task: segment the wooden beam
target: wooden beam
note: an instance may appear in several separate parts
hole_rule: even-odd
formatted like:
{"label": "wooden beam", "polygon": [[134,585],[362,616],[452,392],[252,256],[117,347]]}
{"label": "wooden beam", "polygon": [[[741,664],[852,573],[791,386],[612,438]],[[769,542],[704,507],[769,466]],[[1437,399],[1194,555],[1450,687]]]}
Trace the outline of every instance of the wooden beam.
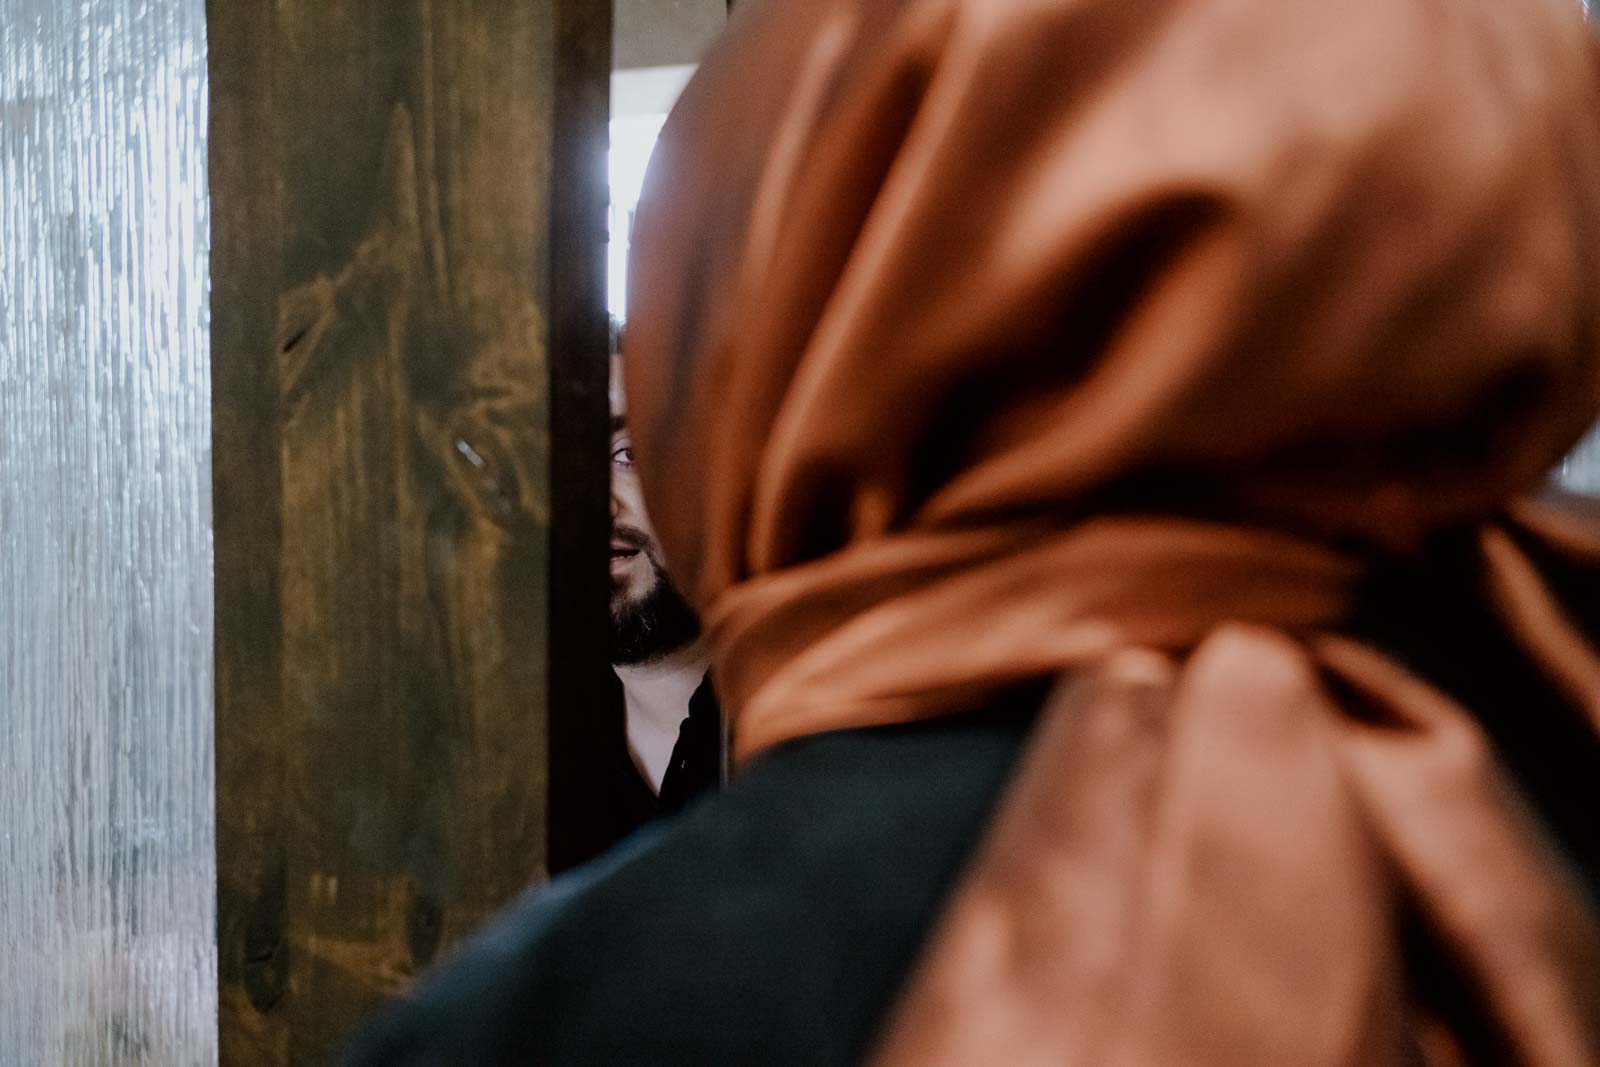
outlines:
{"label": "wooden beam", "polygon": [[[217,562],[219,926],[222,1062],[254,1065],[327,1061],[358,1021],[545,869],[552,542],[552,395],[580,397],[555,410],[568,423],[605,422],[555,368],[604,379],[603,295],[586,272],[603,258],[603,170],[565,156],[604,135],[604,77],[582,90],[561,80],[594,76],[557,44],[609,29],[605,0],[211,0],[214,420]],[[603,631],[562,637],[561,654],[602,664]],[[581,461],[561,483],[604,499]]]}
{"label": "wooden beam", "polygon": [[562,2],[557,7],[553,196],[563,208],[551,218],[552,275],[552,498],[555,508],[550,541],[550,612],[550,680],[550,771],[548,859],[554,873],[583,862],[611,843],[616,821],[607,815],[613,779],[604,773],[626,749],[622,716],[602,714],[611,702],[604,685],[610,669],[604,653],[609,633],[609,411],[604,220],[608,202],[608,133],[612,52],[612,5]]}
{"label": "wooden beam", "polygon": [[282,276],[272,53],[255,45],[273,34],[270,4],[232,4],[226,18],[208,4],[210,123],[209,181],[212,190],[213,504],[215,571],[215,620],[219,1046],[223,1064],[288,1062],[288,952],[285,915],[288,848],[283,808],[287,781],[283,711],[282,610],[279,577],[282,538],[279,391],[273,341]]}

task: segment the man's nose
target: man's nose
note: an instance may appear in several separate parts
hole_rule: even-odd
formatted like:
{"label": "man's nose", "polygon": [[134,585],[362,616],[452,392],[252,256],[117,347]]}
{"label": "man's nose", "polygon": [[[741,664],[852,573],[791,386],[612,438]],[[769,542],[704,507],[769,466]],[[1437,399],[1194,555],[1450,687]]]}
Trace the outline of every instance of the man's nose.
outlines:
{"label": "man's nose", "polygon": [[621,504],[619,497],[614,488],[613,488],[610,494],[610,516],[613,522],[618,518],[621,508]]}

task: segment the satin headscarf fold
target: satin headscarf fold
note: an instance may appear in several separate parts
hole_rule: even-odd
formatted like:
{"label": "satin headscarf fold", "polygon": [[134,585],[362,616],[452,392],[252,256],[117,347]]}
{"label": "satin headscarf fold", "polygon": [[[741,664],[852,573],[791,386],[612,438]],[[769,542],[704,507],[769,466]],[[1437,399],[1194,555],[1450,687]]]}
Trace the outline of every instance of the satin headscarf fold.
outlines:
{"label": "satin headscarf fold", "polygon": [[891,1063],[1440,1063],[1483,1053],[1413,985],[1397,916],[1416,915],[1518,1061],[1553,1065],[1600,1062],[1600,934],[1584,890],[1503,773],[1471,714],[1347,631],[1379,561],[1405,560],[1445,533],[1478,546],[1463,572],[1510,649],[1548,680],[1556,705],[1529,709],[1600,724],[1600,664],[1520,546],[1550,538],[1581,568],[1600,565],[1593,538],[1523,500],[1600,410],[1600,87],[1591,35],[1568,0],[746,0],[664,127],[636,222],[625,359],[633,438],[650,510],[675,580],[702,612],[740,759],[806,733],[926,718],[972,708],[1015,681],[1061,677],[1023,766],[887,1032],[879,1055]]}

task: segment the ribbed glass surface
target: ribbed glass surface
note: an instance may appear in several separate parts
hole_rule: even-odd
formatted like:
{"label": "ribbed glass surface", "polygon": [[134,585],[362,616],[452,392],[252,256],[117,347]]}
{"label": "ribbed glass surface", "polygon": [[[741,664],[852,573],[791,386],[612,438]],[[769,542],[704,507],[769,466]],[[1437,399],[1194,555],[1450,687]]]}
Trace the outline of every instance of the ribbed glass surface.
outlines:
{"label": "ribbed glass surface", "polygon": [[208,228],[205,174],[206,82],[203,0],[0,0],[0,1065],[207,1064],[216,1061],[215,1022],[212,575],[209,461]]}

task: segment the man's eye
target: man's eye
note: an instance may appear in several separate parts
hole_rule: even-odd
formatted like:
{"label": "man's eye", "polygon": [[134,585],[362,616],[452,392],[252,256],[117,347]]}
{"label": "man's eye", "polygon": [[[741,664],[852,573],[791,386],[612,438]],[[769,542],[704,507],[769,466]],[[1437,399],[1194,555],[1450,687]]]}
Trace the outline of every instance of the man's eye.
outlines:
{"label": "man's eye", "polygon": [[630,446],[623,446],[613,450],[611,457],[613,463],[619,466],[630,467],[634,464]]}

